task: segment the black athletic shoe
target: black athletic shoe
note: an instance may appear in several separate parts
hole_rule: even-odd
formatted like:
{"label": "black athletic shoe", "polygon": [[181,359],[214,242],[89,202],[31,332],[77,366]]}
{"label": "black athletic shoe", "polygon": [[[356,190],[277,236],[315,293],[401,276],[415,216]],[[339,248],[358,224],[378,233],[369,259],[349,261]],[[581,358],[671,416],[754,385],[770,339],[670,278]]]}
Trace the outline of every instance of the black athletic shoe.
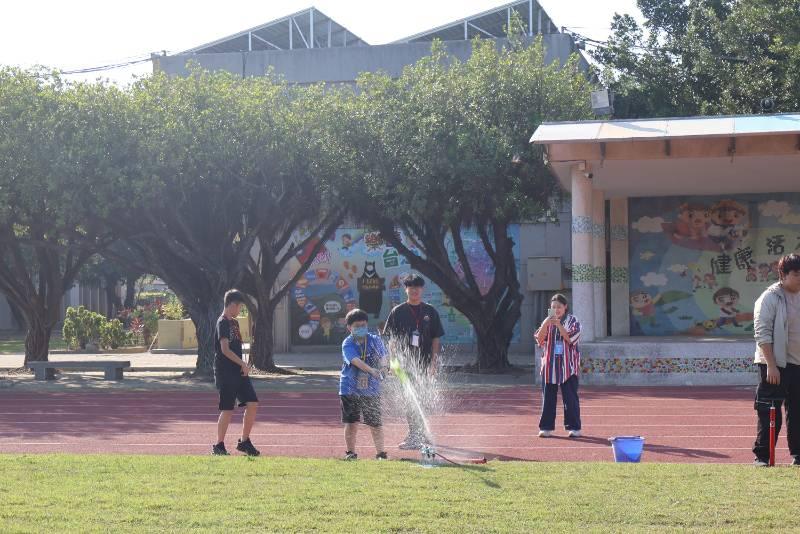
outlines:
{"label": "black athletic shoe", "polygon": [[347,451],[344,456],[343,460],[348,461],[353,461],[358,459],[358,455],[354,452],[352,451]]}
{"label": "black athletic shoe", "polygon": [[794,455],[793,460],[790,465],[795,466],[800,466],[800,456],[795,456]]}
{"label": "black athletic shoe", "polygon": [[386,452],[379,452],[381,453],[377,453],[375,457],[377,461],[378,460],[388,460],[388,456]]}
{"label": "black athletic shoe", "polygon": [[218,443],[212,446],[212,455],[229,455],[229,452],[227,451],[223,442]]}
{"label": "black athletic shoe", "polygon": [[239,439],[236,449],[241,452],[245,453],[249,456],[259,456],[260,452],[255,448],[249,438],[243,441]]}

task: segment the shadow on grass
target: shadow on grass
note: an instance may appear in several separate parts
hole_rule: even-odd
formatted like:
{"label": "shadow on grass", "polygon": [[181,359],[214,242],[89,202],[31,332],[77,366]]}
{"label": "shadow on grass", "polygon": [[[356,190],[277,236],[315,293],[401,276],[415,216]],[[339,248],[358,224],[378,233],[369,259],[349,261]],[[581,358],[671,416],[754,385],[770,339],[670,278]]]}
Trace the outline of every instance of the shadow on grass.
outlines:
{"label": "shadow on grass", "polygon": [[[464,471],[477,478],[485,485],[494,489],[502,489],[502,486],[482,475],[489,473],[493,473],[495,470],[490,467],[483,465],[452,463],[442,461],[431,468],[457,469]],[[415,464],[423,468],[418,460],[403,458],[398,461],[409,464]]]}

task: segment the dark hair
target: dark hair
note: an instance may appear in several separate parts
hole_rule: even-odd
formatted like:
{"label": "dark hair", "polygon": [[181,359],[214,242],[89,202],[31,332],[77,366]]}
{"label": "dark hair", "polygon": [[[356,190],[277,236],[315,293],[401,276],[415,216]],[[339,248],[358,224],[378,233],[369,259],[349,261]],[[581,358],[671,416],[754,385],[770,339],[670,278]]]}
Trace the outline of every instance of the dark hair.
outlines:
{"label": "dark hair", "polygon": [[347,233],[345,233],[340,236],[343,238],[347,238],[352,239],[352,238],[351,234]]}
{"label": "dark hair", "polygon": [[724,296],[730,296],[734,297],[738,299],[740,296],[739,292],[734,289],[727,287],[722,287],[714,293],[713,297],[713,301],[716,303],[718,299]]}
{"label": "dark hair", "polygon": [[356,308],[346,314],[346,322],[347,326],[351,326],[353,323],[361,321],[368,321],[369,316],[366,312],[360,309]]}
{"label": "dark hair", "polygon": [[233,303],[237,303],[246,304],[246,300],[243,293],[236,289],[231,289],[226,292],[224,296],[224,306],[226,307]]}
{"label": "dark hair", "polygon": [[411,274],[404,278],[403,285],[406,287],[425,287],[425,280],[419,275],[415,274]]}
{"label": "dark hair", "polygon": [[778,269],[781,274],[786,275],[793,271],[800,271],[800,255],[793,253],[781,257],[778,263]]}
{"label": "dark hair", "polygon": [[559,293],[552,296],[550,300],[551,304],[553,302],[558,302],[562,304],[567,307],[567,310],[569,310],[569,303],[567,299],[564,295]]}

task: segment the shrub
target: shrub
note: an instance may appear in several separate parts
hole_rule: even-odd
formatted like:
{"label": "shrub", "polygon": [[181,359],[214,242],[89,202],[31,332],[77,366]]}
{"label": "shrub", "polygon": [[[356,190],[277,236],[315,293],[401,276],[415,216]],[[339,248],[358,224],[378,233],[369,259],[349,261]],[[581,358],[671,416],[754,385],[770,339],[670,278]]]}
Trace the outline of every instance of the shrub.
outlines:
{"label": "shrub", "polygon": [[161,318],[169,320],[179,320],[185,318],[185,311],[183,305],[177,297],[172,297],[162,304],[161,309]]}
{"label": "shrub", "polygon": [[122,322],[117,319],[105,322],[100,329],[100,338],[101,346],[106,349],[116,349],[130,342],[132,335],[124,330]]}
{"label": "shrub", "polygon": [[103,315],[87,310],[83,305],[76,308],[68,307],[65,318],[62,330],[62,336],[68,347],[72,349],[85,349],[88,343],[100,341],[100,334],[101,328],[107,321]]}

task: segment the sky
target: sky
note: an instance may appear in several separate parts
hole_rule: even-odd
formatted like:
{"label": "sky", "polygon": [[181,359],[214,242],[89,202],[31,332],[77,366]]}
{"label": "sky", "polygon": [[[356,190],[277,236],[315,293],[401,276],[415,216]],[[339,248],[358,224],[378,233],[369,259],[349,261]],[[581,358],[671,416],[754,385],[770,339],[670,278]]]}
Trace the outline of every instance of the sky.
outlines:
{"label": "sky", "polygon": [[[176,53],[314,6],[371,44],[383,44],[503,5],[509,0],[265,0],[259,1],[229,0],[212,2],[204,0],[81,0],[50,0],[30,1],[8,0],[3,3],[3,15],[0,21],[0,64],[27,67],[38,65],[67,70],[113,64],[149,56],[150,52]],[[565,26],[591,38],[602,39],[608,37],[610,22],[615,12],[639,15],[635,0],[540,0],[541,4],[558,27]],[[149,61],[134,66],[76,77],[91,80],[101,77],[123,84],[153,69]]]}

